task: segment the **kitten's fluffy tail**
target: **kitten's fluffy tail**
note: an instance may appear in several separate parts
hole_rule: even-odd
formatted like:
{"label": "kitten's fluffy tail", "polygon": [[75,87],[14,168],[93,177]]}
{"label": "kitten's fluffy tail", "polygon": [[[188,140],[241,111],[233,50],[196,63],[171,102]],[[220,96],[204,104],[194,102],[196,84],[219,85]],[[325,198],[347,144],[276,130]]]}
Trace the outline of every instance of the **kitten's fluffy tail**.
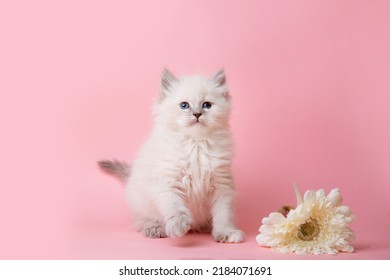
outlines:
{"label": "kitten's fluffy tail", "polygon": [[124,184],[126,183],[130,175],[130,170],[131,168],[129,164],[125,162],[116,160],[110,161],[112,160],[100,160],[102,161],[98,161],[98,164],[101,169],[108,174],[112,175],[116,177]]}

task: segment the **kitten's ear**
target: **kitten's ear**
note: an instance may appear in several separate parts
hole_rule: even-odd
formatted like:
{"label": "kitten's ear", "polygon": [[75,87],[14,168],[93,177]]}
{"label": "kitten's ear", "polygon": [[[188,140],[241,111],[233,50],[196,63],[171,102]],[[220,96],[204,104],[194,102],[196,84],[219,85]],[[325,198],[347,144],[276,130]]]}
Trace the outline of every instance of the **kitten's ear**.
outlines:
{"label": "kitten's ear", "polygon": [[221,89],[221,91],[224,96],[224,97],[228,97],[228,89],[226,83],[226,77],[224,69],[221,69],[214,75],[212,79],[213,79],[219,89]]}
{"label": "kitten's ear", "polygon": [[218,71],[213,77],[214,81],[216,82],[218,86],[222,86],[226,85],[226,77],[224,69],[222,69]]}
{"label": "kitten's ear", "polygon": [[161,100],[167,96],[170,92],[174,83],[178,82],[178,80],[168,69],[164,68],[164,69],[161,76],[161,82],[160,97],[159,95],[160,100]]}

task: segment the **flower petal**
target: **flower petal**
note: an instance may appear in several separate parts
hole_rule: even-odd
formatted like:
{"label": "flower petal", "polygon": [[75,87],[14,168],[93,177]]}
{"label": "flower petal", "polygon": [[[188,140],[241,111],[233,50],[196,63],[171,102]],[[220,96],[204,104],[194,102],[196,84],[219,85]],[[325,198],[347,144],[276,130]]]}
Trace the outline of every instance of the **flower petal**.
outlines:
{"label": "flower petal", "polygon": [[326,197],[325,191],[324,189],[320,189],[316,191],[316,198],[317,200],[322,199]]}
{"label": "flower petal", "polygon": [[309,190],[305,192],[304,197],[304,204],[305,206],[309,205],[314,204],[314,203],[316,199],[316,192],[312,190]]}
{"label": "flower petal", "polygon": [[265,224],[273,224],[282,222],[286,218],[280,213],[276,212],[272,212],[268,217],[263,218],[262,223]]}
{"label": "flower petal", "polygon": [[280,253],[286,254],[292,252],[289,248],[285,247],[279,247],[278,250]]}
{"label": "flower petal", "polygon": [[336,189],[332,189],[326,198],[327,203],[329,207],[335,207],[340,206],[342,202],[342,198],[341,196],[338,188],[334,188]]}
{"label": "flower petal", "polygon": [[337,247],[338,251],[343,252],[351,253],[355,250],[354,249],[351,245],[347,244],[343,244],[338,246]]}

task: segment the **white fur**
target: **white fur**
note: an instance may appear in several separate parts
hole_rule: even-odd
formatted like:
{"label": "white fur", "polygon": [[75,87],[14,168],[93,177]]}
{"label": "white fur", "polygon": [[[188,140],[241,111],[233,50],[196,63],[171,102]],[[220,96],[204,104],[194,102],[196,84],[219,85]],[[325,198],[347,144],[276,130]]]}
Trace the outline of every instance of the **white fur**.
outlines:
{"label": "white fur", "polygon": [[[177,237],[182,236],[190,230],[201,232],[211,232],[215,240],[221,242],[240,242],[244,241],[244,235],[234,224],[233,206],[235,193],[231,170],[232,144],[228,124],[230,108],[230,100],[225,81],[224,71],[221,71],[209,79],[198,76],[186,77],[179,80],[172,75],[168,70],[164,70],[162,78],[162,88],[154,109],[155,121],[155,126],[149,138],[140,149],[138,156],[132,165],[131,175],[126,185],[126,195],[134,216],[135,227],[146,236],[151,238],[166,237]],[[190,103],[190,108],[183,110],[179,104],[184,101]],[[211,102],[212,107],[208,109],[201,108],[204,102]],[[202,114],[196,123],[197,118],[192,114],[197,112]]]}

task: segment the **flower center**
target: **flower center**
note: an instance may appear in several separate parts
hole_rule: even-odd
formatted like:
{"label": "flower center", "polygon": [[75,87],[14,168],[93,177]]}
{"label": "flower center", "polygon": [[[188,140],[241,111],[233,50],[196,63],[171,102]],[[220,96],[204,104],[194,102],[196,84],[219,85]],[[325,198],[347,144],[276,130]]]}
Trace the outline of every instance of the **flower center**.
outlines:
{"label": "flower center", "polygon": [[306,241],[310,241],[312,240],[319,235],[320,230],[319,227],[317,220],[313,219],[312,219],[307,222],[304,223],[299,226],[298,237],[301,240]]}

